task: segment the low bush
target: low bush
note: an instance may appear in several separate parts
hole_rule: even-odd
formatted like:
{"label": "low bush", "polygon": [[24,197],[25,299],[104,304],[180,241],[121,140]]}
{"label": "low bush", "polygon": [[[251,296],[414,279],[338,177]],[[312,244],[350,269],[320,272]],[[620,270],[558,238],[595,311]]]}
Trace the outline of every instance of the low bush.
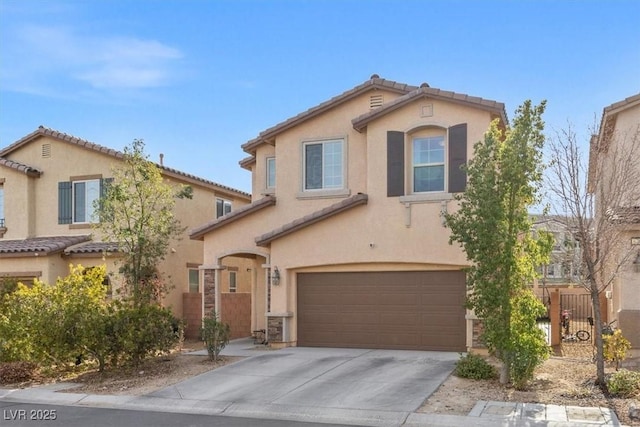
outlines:
{"label": "low bush", "polygon": [[35,363],[27,362],[8,362],[4,363],[0,363],[0,384],[10,384],[28,381],[34,379],[37,372],[37,366]]}
{"label": "low bush", "polygon": [[497,378],[497,372],[495,367],[490,364],[482,357],[473,353],[469,353],[466,355],[461,357],[458,361],[453,372],[456,376],[464,378],[479,380]]}
{"label": "low bush", "polygon": [[622,369],[607,377],[607,387],[610,394],[615,397],[627,398],[640,397],[640,372],[633,371]]}
{"label": "low bush", "polygon": [[229,325],[218,320],[217,314],[213,310],[212,313],[203,319],[203,325],[201,329],[201,337],[205,343],[210,360],[216,361],[220,352],[221,352],[228,343],[230,338],[230,327]]}
{"label": "low bush", "polygon": [[626,358],[627,352],[631,347],[630,342],[622,335],[622,331],[620,329],[616,329],[613,334],[603,335],[604,349],[604,358],[606,361],[614,363],[617,371],[619,368],[620,362]]}

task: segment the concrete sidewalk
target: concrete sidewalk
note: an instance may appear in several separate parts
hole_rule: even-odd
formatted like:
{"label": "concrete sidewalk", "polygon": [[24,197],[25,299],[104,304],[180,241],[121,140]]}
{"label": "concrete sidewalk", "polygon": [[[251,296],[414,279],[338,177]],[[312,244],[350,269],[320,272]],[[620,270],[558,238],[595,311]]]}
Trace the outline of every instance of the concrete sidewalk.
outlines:
{"label": "concrete sidewalk", "polygon": [[[220,415],[266,419],[333,423],[366,426],[527,426],[567,427],[572,426],[620,426],[614,412],[607,408],[587,408],[505,402],[479,402],[467,416],[416,413],[415,411],[446,377],[424,387],[419,386],[429,372],[419,363],[409,360],[409,356],[429,361],[434,357],[426,352],[403,352],[401,357],[390,351],[376,357],[376,350],[322,349],[273,350],[254,346],[250,340],[236,340],[226,347],[222,355],[250,357],[254,364],[238,362],[145,396],[120,396],[57,392],[76,386],[69,383],[15,390],[0,389],[0,400],[166,412]],[[291,385],[279,382],[282,368],[274,364],[276,353],[299,373]],[[377,359],[400,359],[400,364],[377,368],[366,363],[381,363]],[[264,389],[266,398],[255,398],[257,393],[242,394],[264,384],[273,389]],[[218,388],[212,388],[213,381],[226,381],[235,376],[239,378],[221,386],[226,388],[222,395]],[[263,364],[269,372],[256,372],[255,364]],[[240,384],[241,389],[233,389],[230,384]],[[406,378],[417,374],[417,381]],[[283,393],[279,388],[282,384],[287,388]],[[436,363],[448,363],[446,355],[443,360]],[[365,393],[360,400],[355,395]],[[243,365],[248,369],[243,373]]]}

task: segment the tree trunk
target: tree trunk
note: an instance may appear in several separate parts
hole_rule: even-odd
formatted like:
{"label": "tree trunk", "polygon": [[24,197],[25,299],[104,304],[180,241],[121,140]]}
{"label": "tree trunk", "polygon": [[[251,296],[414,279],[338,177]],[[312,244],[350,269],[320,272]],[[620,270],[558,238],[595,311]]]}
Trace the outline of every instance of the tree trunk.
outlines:
{"label": "tree trunk", "polygon": [[596,382],[601,388],[605,388],[604,358],[602,332],[602,325],[603,323],[600,308],[600,301],[597,284],[592,281],[590,284],[590,294],[594,311],[593,315],[594,321],[594,344],[596,348],[596,373],[597,375]]}

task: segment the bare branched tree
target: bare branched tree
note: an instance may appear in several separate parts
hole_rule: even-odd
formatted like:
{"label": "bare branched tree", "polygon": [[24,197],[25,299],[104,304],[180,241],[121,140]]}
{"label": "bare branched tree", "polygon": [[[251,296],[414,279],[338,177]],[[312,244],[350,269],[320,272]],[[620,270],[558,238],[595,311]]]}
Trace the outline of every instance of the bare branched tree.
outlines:
{"label": "bare branched tree", "polygon": [[547,178],[548,194],[552,212],[558,215],[580,245],[580,257],[579,274],[574,279],[590,293],[593,308],[596,354],[597,382],[603,387],[605,383],[602,331],[603,321],[600,308],[600,294],[607,290],[636,256],[629,239],[629,227],[640,220],[640,127],[628,133],[609,134],[604,138],[598,138],[598,132],[592,132],[588,154],[583,149],[573,128],[569,125],[566,129],[556,132],[549,145],[551,164]]}

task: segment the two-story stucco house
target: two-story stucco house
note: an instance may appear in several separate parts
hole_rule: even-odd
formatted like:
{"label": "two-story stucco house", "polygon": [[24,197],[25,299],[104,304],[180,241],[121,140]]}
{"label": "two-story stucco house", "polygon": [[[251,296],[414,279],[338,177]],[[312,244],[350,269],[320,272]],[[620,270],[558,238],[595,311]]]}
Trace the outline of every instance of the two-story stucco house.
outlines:
{"label": "two-story stucco house", "polygon": [[[592,188],[596,195],[597,208],[596,213],[599,217],[608,216],[612,213],[617,217],[621,232],[617,248],[621,253],[612,258],[619,260],[626,254],[624,263],[617,273],[608,270],[606,277],[615,277],[607,291],[609,302],[607,306],[609,320],[617,320],[617,324],[631,343],[635,357],[640,357],[640,193],[637,180],[640,175],[640,93],[604,108],[599,133],[592,139],[590,157],[590,174],[599,173],[603,176],[589,176],[598,188]],[[635,172],[625,173],[626,177],[620,177],[619,167],[609,164],[621,160],[616,158],[616,154],[625,158],[631,156],[629,165],[636,167]],[[628,185],[629,188],[615,197],[609,197],[609,192],[621,191],[618,185]],[[607,200],[616,200],[619,206],[604,206]],[[606,267],[617,269],[617,261]],[[627,182],[630,175],[633,182]]]}
{"label": "two-story stucco house", "polygon": [[[48,283],[54,283],[57,278],[69,274],[69,264],[81,264],[86,267],[105,264],[117,283],[117,246],[109,242],[103,242],[92,226],[93,201],[100,196],[105,181],[111,177],[112,167],[122,161],[122,153],[88,141],[47,128],[41,127],[0,151],[0,277],[28,282],[36,278]],[[190,228],[238,209],[250,202],[249,194],[159,164],[164,178],[168,183],[190,185],[193,189],[193,199],[176,200],[175,214],[183,226]],[[203,262],[203,242],[190,240],[186,234],[182,239],[174,241],[160,269],[172,287],[164,301],[179,318],[187,315],[182,302],[195,298],[197,311],[190,325],[198,328],[201,316],[200,299],[197,295],[200,271],[199,267]],[[247,277],[241,276],[241,281],[247,282]],[[242,268],[236,265],[236,271],[241,272]]]}
{"label": "two-story stucco house", "polygon": [[503,103],[421,85],[417,87],[386,80],[375,76],[357,86],[264,131],[242,147],[250,155],[239,163],[252,173],[252,204],[192,229],[190,238],[204,241],[203,287],[205,296],[213,294],[220,310],[218,283],[228,256],[246,257],[252,261],[252,329],[266,329],[269,342],[274,345],[325,346],[463,351],[472,343],[472,324],[464,308],[466,286],[463,268],[469,264],[460,246],[448,244],[449,230],[443,226],[443,213],[455,208],[454,194],[465,190],[466,177],[460,166],[473,154],[473,143],[482,139],[492,120],[498,120],[503,127],[507,121]]}

